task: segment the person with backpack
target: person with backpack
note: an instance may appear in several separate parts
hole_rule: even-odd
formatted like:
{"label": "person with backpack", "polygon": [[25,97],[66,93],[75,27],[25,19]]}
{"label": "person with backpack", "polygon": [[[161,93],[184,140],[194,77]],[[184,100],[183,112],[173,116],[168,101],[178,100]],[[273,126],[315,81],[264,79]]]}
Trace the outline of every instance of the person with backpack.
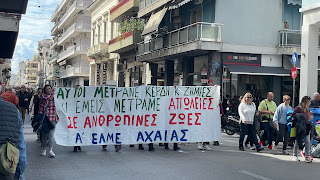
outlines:
{"label": "person with backpack", "polygon": [[283,140],[283,144],[282,153],[286,155],[288,155],[290,154],[286,151],[290,135],[288,130],[287,123],[287,112],[290,110],[292,110],[292,107],[288,104],[290,104],[290,96],[286,95],[284,95],[283,98],[283,103],[278,106],[275,112],[273,119],[274,128],[279,130],[278,135],[276,140],[274,149],[276,150],[279,143],[279,142]]}
{"label": "person with backpack", "polygon": [[[1,163],[0,164],[0,179],[3,180],[24,179],[24,170],[27,165],[26,156],[26,146],[23,134],[23,121],[19,111],[15,105],[9,102],[3,101],[5,100],[0,100],[0,115],[1,113],[0,120],[0,149],[3,151],[0,151],[0,156],[6,157],[9,148],[9,152],[15,152],[10,154],[12,159],[0,159]],[[11,164],[13,165],[8,168],[2,167],[2,164]],[[16,164],[17,159],[18,163]]]}
{"label": "person with backpack", "polygon": [[59,119],[56,112],[54,101],[54,94],[51,85],[45,85],[45,87],[43,89],[43,93],[41,97],[40,103],[39,114],[44,114],[46,119],[47,118],[49,119],[48,123],[52,123],[51,124],[53,127],[53,129],[47,131],[49,132],[42,131],[42,144],[43,150],[41,154],[41,155],[46,156],[46,147],[49,146],[49,151],[50,157],[54,157],[56,156],[53,150],[54,132],[56,124],[58,121],[59,123]]}
{"label": "person with backpack", "polygon": [[262,137],[259,142],[260,146],[263,145],[265,145],[265,141],[269,140],[268,141],[268,147],[269,149],[273,149],[272,143],[273,139],[274,130],[273,125],[273,117],[277,107],[276,103],[273,101],[274,95],[272,92],[268,92],[267,97],[268,98],[262,101],[261,101],[259,106],[258,109],[262,114],[262,121],[263,125],[264,133]]}
{"label": "person with backpack", "polygon": [[311,126],[309,122],[310,115],[310,111],[309,107],[311,103],[311,98],[308,96],[304,96],[301,101],[299,105],[295,108],[292,117],[293,125],[296,129],[296,139],[294,145],[293,161],[300,161],[298,157],[298,149],[302,151],[303,149],[303,145],[302,143],[304,139],[305,145],[305,160],[307,163],[311,163],[313,161],[309,158],[310,156],[310,146],[311,148],[310,140],[310,136]]}

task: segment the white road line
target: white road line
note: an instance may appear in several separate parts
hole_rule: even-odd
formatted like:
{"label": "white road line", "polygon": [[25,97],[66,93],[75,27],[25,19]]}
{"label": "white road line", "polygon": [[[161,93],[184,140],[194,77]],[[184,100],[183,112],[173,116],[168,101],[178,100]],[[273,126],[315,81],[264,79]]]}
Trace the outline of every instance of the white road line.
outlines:
{"label": "white road line", "polygon": [[247,171],[243,170],[239,171],[239,172],[253,177],[263,180],[273,180],[266,177],[262,176],[261,176],[257,174]]}

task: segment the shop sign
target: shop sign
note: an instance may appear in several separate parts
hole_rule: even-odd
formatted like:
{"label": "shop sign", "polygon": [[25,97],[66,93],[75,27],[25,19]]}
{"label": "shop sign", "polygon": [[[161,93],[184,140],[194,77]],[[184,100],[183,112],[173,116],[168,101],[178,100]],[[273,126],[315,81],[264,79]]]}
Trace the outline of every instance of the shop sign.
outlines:
{"label": "shop sign", "polygon": [[247,65],[252,65],[261,66],[261,55],[257,54],[249,54],[231,53],[222,53],[223,64],[230,64]]}

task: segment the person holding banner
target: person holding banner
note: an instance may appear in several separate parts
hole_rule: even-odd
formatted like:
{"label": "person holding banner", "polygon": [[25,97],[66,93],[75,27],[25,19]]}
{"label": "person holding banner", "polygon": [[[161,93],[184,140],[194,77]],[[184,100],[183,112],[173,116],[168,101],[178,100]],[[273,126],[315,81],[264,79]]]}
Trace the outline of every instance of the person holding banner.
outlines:
{"label": "person holding banner", "polygon": [[247,131],[252,141],[255,144],[257,152],[264,150],[259,144],[257,138],[254,128],[253,124],[254,120],[255,113],[256,111],[256,107],[255,103],[252,102],[252,96],[250,93],[246,93],[243,98],[238,108],[238,112],[240,117],[241,131],[239,142],[239,149],[240,151],[244,151],[243,143],[245,135],[246,135]]}
{"label": "person holding banner", "polygon": [[[41,97],[40,104],[39,114],[45,114],[49,119],[53,126],[55,127],[57,122],[59,121],[59,119],[56,113],[55,105],[54,100],[54,95],[53,90],[51,85],[45,85],[45,86],[43,89],[43,93]],[[50,157],[54,157],[56,156],[53,150],[54,132],[55,128],[54,127],[51,131],[50,129],[48,133],[43,133],[42,136],[42,146],[43,150],[41,154],[44,156],[46,155],[46,147],[49,146],[49,151]],[[47,110],[44,112],[45,108]]]}

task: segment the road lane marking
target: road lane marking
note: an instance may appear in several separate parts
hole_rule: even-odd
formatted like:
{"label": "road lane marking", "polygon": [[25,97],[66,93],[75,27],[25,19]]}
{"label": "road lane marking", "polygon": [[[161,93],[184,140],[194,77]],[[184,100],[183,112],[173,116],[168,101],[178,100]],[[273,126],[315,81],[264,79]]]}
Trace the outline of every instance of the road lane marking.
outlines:
{"label": "road lane marking", "polygon": [[243,170],[239,171],[239,172],[253,177],[263,180],[273,180],[266,177],[262,176],[261,176],[257,174],[247,171]]}

